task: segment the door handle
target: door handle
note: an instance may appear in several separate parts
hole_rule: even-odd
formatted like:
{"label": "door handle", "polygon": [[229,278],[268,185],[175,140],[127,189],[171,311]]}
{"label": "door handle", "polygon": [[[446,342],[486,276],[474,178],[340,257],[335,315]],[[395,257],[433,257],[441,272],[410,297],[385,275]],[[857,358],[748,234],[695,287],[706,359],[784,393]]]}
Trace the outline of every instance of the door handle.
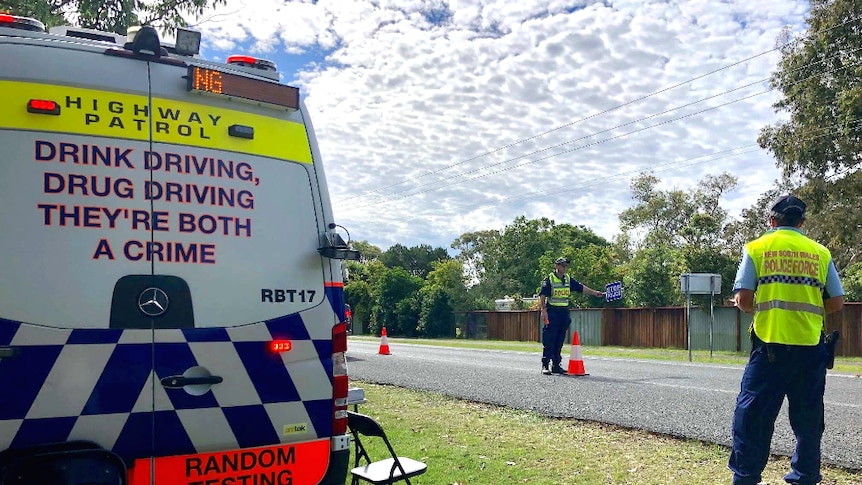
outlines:
{"label": "door handle", "polygon": [[0,359],[17,357],[19,353],[18,348],[14,347],[0,346]]}
{"label": "door handle", "polygon": [[165,388],[174,389],[179,389],[186,386],[199,385],[214,385],[223,382],[223,378],[219,376],[187,377],[180,375],[164,377],[160,382]]}

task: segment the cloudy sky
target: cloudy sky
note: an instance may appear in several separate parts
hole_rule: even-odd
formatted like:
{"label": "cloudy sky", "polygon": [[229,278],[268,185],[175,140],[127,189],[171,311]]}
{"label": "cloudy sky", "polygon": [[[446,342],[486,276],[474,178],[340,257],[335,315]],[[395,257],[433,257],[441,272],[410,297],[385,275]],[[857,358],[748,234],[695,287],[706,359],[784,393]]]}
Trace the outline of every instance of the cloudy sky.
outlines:
{"label": "cloudy sky", "polygon": [[227,4],[201,18],[196,28],[204,32],[204,57],[219,60],[238,52],[275,60],[287,83],[299,87],[310,112],[320,144],[337,222],[348,229],[353,240],[366,240],[385,249],[395,243],[448,247],[463,232],[502,228],[521,215],[586,226],[609,240],[619,233],[618,213],[632,205],[628,183],[638,174],[649,170],[662,180],[662,189],[687,189],[707,175],[728,172],[740,177],[740,186],[721,203],[735,217],[772,186],[779,175],[771,156],[755,146],[760,128],[779,119],[771,106],[777,98],[767,81],[780,57],[775,49],[782,28],[797,36],[803,32],[808,0],[638,0],[321,0],[317,1],[227,0]]}

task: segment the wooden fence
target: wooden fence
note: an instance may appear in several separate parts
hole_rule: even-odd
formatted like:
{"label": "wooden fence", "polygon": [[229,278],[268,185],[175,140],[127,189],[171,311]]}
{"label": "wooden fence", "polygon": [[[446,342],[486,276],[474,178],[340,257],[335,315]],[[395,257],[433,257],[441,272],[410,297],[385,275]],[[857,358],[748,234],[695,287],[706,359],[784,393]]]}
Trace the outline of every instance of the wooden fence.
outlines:
{"label": "wooden fence", "polygon": [[487,339],[492,340],[539,341],[541,337],[540,333],[540,329],[537,324],[539,316],[537,311],[498,311],[493,312],[488,312],[487,321]]}
{"label": "wooden fence", "polygon": [[[688,348],[687,311],[686,307],[666,307],[662,308],[632,308],[580,309],[572,310],[573,328],[577,329],[581,320],[600,322],[594,341],[586,342],[581,338],[583,344],[648,348]],[[466,338],[514,341],[540,341],[541,335],[538,311],[478,311],[459,315],[459,334]],[[746,351],[750,348],[747,331],[752,317],[733,307],[717,307],[713,317],[714,323],[709,320],[708,309],[692,309],[692,333],[697,333],[698,341],[692,343],[692,348],[702,348],[708,336],[709,345],[713,344],[713,332],[715,336],[716,350]],[[862,302],[846,303],[842,311],[827,316],[826,325],[827,331],[839,330],[842,335],[836,350],[836,356],[862,356]],[[592,319],[579,318],[579,312],[601,313]]]}

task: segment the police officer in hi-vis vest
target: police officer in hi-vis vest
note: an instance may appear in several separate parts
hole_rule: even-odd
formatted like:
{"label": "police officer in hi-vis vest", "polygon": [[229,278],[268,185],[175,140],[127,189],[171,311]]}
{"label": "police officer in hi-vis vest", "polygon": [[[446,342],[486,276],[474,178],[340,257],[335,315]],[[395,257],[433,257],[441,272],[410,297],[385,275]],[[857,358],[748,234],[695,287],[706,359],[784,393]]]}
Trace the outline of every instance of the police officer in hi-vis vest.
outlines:
{"label": "police officer in hi-vis vest", "polygon": [[825,425],[823,399],[829,353],[823,340],[825,315],[842,309],[844,291],[828,249],[805,236],[800,228],[805,219],[806,205],[794,195],[784,195],[772,204],[769,219],[771,230],[745,247],[734,285],[733,303],[747,313],[755,313],[749,330],[752,343],[751,354],[742,378],[732,425],[732,449],[728,465],[733,474],[733,485],[751,485],[759,483],[768,459],[775,421],[786,395],[788,402],[789,418],[797,443],[785,481],[794,484],[814,484],[821,481],[821,440]]}
{"label": "police officer in hi-vis vest", "polygon": [[604,296],[604,293],[592,289],[575,280],[565,273],[569,263],[566,258],[562,257],[555,260],[555,271],[544,279],[539,295],[539,301],[542,321],[544,324],[542,332],[543,353],[542,360],[542,373],[548,375],[552,373],[561,374],[567,373],[560,365],[561,359],[561,351],[571,320],[568,307],[570,292],[575,291],[597,297]]}

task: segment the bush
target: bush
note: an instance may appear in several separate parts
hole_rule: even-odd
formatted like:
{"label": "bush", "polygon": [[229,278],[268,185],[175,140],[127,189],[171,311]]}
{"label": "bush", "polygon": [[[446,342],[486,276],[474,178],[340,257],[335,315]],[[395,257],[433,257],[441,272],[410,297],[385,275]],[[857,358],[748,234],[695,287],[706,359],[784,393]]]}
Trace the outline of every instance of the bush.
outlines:
{"label": "bush", "polygon": [[455,337],[456,324],[455,319],[448,295],[445,291],[439,288],[431,288],[423,292],[421,307],[417,330],[420,336],[430,338],[438,337],[453,338]]}

